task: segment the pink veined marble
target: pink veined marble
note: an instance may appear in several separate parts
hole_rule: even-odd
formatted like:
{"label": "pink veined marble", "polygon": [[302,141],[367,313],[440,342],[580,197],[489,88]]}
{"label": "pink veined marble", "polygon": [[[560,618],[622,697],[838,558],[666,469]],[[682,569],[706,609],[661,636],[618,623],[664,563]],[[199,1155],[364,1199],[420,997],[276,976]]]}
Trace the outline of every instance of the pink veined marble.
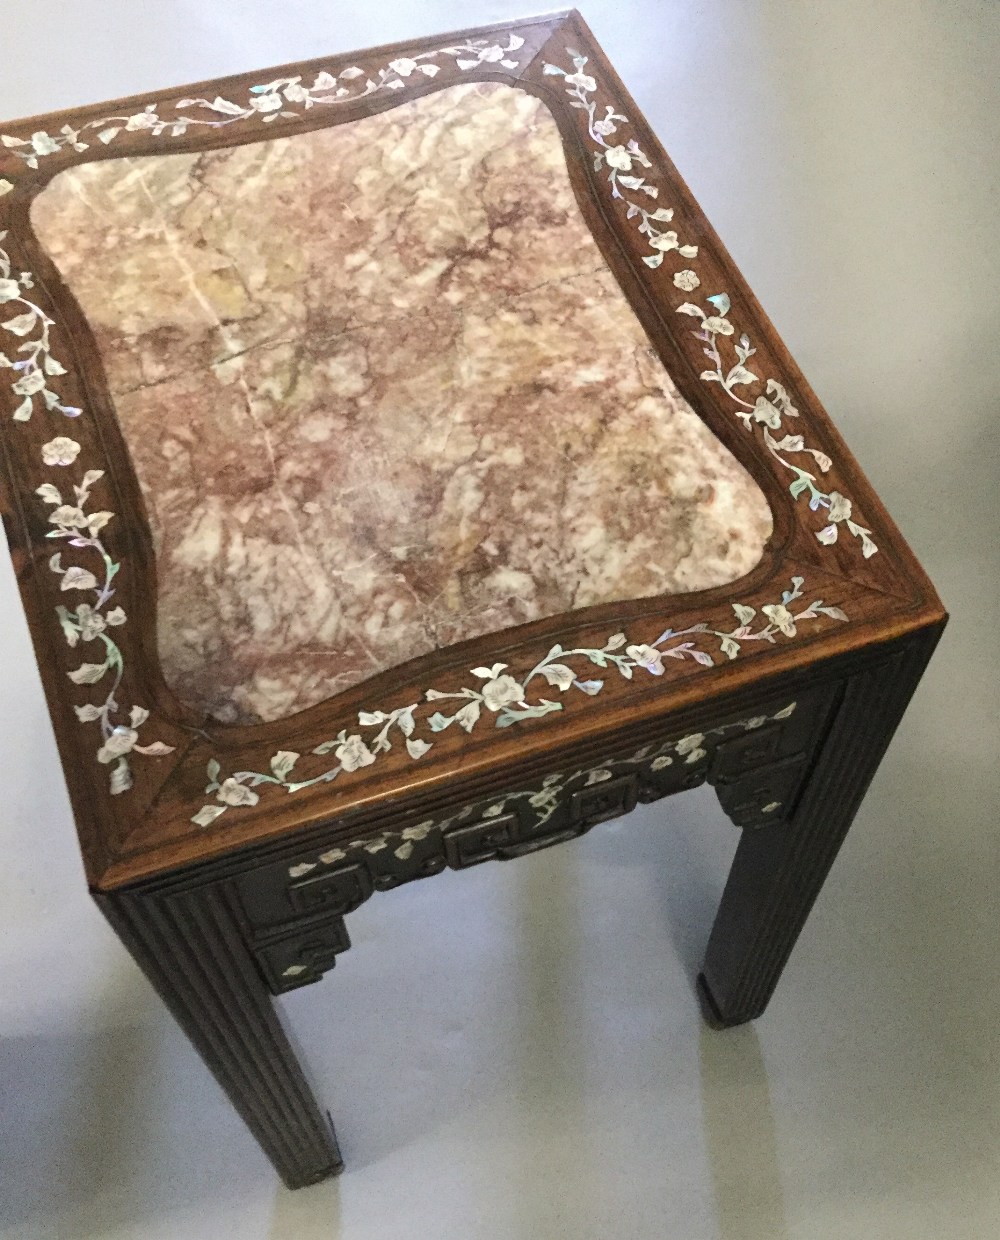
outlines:
{"label": "pink veined marble", "polygon": [[680,397],[594,243],[573,196],[556,123],[537,98],[504,85],[481,83],[449,88],[351,124],[228,150],[93,162],[59,174],[33,204],[33,226],[89,318],[148,507],[159,575],[158,634],[163,673],[178,697],[222,721],[256,722],[284,717],[414,656],[478,635],[596,603],[706,588],[734,580],[756,565],[771,530],[770,510],[755,483]]}

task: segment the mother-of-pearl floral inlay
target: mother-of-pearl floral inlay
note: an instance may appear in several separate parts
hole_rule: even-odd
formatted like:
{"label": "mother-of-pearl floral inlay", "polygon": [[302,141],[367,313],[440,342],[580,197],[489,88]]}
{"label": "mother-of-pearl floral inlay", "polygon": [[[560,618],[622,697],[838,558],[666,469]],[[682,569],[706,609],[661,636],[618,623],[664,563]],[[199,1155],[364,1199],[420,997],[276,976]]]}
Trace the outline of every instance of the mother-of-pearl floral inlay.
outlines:
{"label": "mother-of-pearl floral inlay", "polygon": [[[239,122],[270,123],[280,119],[297,120],[309,110],[347,104],[379,92],[405,89],[407,79],[435,78],[444,63],[451,63],[462,72],[494,66],[514,71],[520,66],[515,54],[523,47],[524,39],[510,31],[497,39],[480,38],[391,60],[385,65],[368,72],[353,64],[333,72],[323,69],[306,79],[300,73],[251,86],[244,103],[220,96],[184,98],[168,103],[150,103],[136,111],[110,115],[88,121],[77,127],[65,123],[56,134],[40,129],[27,138],[6,134],[0,135],[0,143],[31,169],[38,169],[45,158],[66,150],[85,153],[95,139],[103,146],[113,145],[122,134],[147,133],[155,137],[181,138],[200,128],[221,129]],[[0,197],[13,189],[11,182],[0,179]]]}
{"label": "mother-of-pearl floral inlay", "polygon": [[[732,604],[736,622],[731,630],[716,630],[703,621],[679,631],[668,627],[651,642],[631,641],[625,633],[613,633],[600,648],[552,646],[547,655],[526,673],[517,673],[504,662],[470,669],[476,684],[450,690],[426,689],[422,701],[389,710],[359,711],[357,733],[346,730],[312,749],[312,755],[323,757],[333,753],[334,764],[315,771],[316,763],[296,751],[280,750],[271,757],[269,771],[239,770],[227,776],[215,757],[208,762],[206,794],[214,796],[213,802],[203,805],[190,821],[208,827],[230,807],[252,807],[260,801],[259,788],[295,793],[367,767],[402,741],[411,759],[420,759],[432,749],[434,735],[454,726],[468,733],[487,720],[500,729],[564,709],[560,697],[572,689],[591,697],[603,692],[606,676],[596,674],[590,667],[631,680],[636,676],[663,676],[669,659],[709,668],[740,656],[745,644],[797,637],[798,625],[824,616],[846,622],[846,612],[817,599],[804,607],[796,607],[803,594],[804,578],[794,576],[778,602],[768,603],[757,609],[746,604]],[[427,715],[427,703],[449,703]]]}
{"label": "mother-of-pearl floral inlay", "polygon": [[[398,831],[383,831],[362,839],[354,839],[317,855],[315,860],[297,861],[288,867],[288,878],[295,880],[366,854],[373,855],[389,849],[398,861],[409,861],[415,847],[431,834],[475,817],[485,820],[499,817],[519,802],[523,805],[525,818],[533,829],[546,825],[557,810],[565,790],[585,775],[584,788],[610,781],[618,773],[641,764],[654,774],[671,766],[696,767],[704,763],[719,740],[739,731],[750,732],[789,719],[798,707],[795,700],[771,715],[752,716],[679,738],[645,744],[627,757],[610,759],[595,766],[562,772],[553,772],[543,778],[539,785],[506,793],[488,804],[468,804],[442,818],[426,820]],[[782,807],[778,801],[762,807],[762,813],[773,813]]]}
{"label": "mother-of-pearl floral inlay", "polygon": [[[736,389],[763,380],[747,363],[755,351],[746,332],[734,343],[735,327],[728,315],[732,301],[726,292],[720,292],[706,297],[712,308],[707,310],[690,301],[677,306],[677,312],[700,319],[700,328],[695,332],[711,365],[699,375],[704,382],[717,383],[736,406],[736,413],[748,431],[759,425],[767,451],[793,476],[788,488],[793,497],[807,496],[810,510],[823,514],[825,523],[815,534],[821,545],[835,544],[841,524],[860,541],[862,554],[867,560],[878,551],[870,531],[854,520],[852,501],[836,490],[824,491],[812,469],[826,473],[833,463],[824,452],[807,446],[801,434],[783,433],[779,439],[771,432],[786,432],[785,419],[799,416],[783,385],[773,378],[766,378],[765,393],[750,401]],[[652,164],[635,139],[627,137],[628,118],[608,103],[599,117],[597,79],[587,71],[588,58],[572,48],[565,49],[573,64],[572,71],[550,62],[544,65],[545,74],[562,77],[573,108],[585,111],[596,173],[605,170],[612,197],[625,203],[627,220],[635,219],[652,252],[642,258],[646,267],[660,269],[667,252],[689,262],[697,257],[698,247],[684,243],[675,231],[663,226],[673,221],[674,209],[661,205],[652,210],[638,200],[640,195],[656,200],[660,189],[643,174]],[[691,293],[702,284],[696,269],[679,265],[671,280],[676,289]],[[789,456],[812,456],[808,466],[789,460]],[[723,351],[732,348],[733,359],[723,361]]]}
{"label": "mother-of-pearl floral inlay", "polygon": [[[80,645],[84,660],[67,674],[76,686],[95,687],[97,699],[74,707],[79,722],[99,724],[100,741],[95,758],[110,768],[109,787],[114,796],[134,786],[130,755],[164,756],[174,749],[160,740],[139,744],[139,728],[150,718],[147,708],[135,704],[127,709],[117,700],[124,673],[124,660],[113,635],[128,619],[121,605],[113,604],[121,563],[110,556],[101,535],[116,513],[103,507],[90,511],[91,492],[102,483],[105,473],[80,462],[81,444],[62,432],[41,446],[41,466],[70,469],[69,478],[42,482],[34,492],[48,511],[48,539],[61,541],[64,547],[49,559],[49,570],[60,579],[60,592],[75,602],[54,608],[65,640],[72,649]],[[38,403],[44,416],[76,419],[83,410],[64,404],[51,384],[67,372],[50,347],[53,321],[33,299],[34,277],[30,271],[15,271],[3,244],[8,233],[0,231],[0,333],[12,356],[0,350],[0,370],[10,371],[10,388],[17,401],[12,420],[23,423],[30,421]]]}
{"label": "mother-of-pearl floral inlay", "polygon": [[[596,247],[574,199],[555,122],[538,99],[508,86],[481,83],[456,86],[347,125],[231,149],[94,162],[60,172],[32,205],[33,228],[85,310],[146,499],[157,554],[159,642],[165,677],[183,700],[226,722],[280,718],[416,655],[507,626],[601,602],[706,588],[739,578],[757,563],[772,524],[760,489],[680,397]],[[526,675],[491,672],[436,717],[465,726],[474,711],[525,718],[555,708],[516,694]],[[330,742],[344,770],[358,769],[378,747],[346,733]],[[604,155],[614,185],[636,193],[622,153]],[[219,779],[220,809],[253,791],[246,781]],[[662,215],[637,208],[648,236],[667,253]],[[544,679],[562,693],[565,665],[557,657]],[[54,463],[73,453],[59,435],[45,447]],[[393,81],[418,72],[417,61],[395,66]],[[678,288],[696,278],[690,265],[674,275]]]}

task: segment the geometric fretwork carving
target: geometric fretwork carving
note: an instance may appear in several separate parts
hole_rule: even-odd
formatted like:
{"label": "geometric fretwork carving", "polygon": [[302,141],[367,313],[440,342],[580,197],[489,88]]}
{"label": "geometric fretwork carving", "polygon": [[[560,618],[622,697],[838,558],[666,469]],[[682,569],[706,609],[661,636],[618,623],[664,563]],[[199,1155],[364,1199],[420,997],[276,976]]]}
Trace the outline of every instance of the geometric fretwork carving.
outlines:
{"label": "geometric fretwork carving", "polygon": [[797,793],[809,761],[805,755],[797,755],[777,761],[750,772],[741,779],[715,786],[721,806],[737,827],[744,828],[760,828],[785,819],[791,813]]}
{"label": "geometric fretwork carving", "polygon": [[600,761],[539,776],[522,787],[493,794],[489,799],[448,809],[431,818],[364,835],[346,843],[330,843],[253,868],[237,878],[236,885],[251,944],[272,989],[277,993],[316,980],[348,943],[341,919],[375,893],[451,868],[463,869],[492,860],[510,860],[583,835],[594,825],[628,813],[641,801],[647,802],[708,782],[715,786],[723,809],[738,827],[756,828],[788,818],[821,733],[829,701],[829,690],[803,695],[804,700],[677,738],[657,739]]}
{"label": "geometric fretwork carving", "polygon": [[303,913],[328,912],[332,914],[344,914],[356,908],[366,900],[373,892],[372,880],[367,869],[360,865],[352,865],[303,879],[290,885],[288,889],[289,898],[295,910]]}
{"label": "geometric fretwork carving", "polygon": [[335,916],[256,945],[255,954],[271,993],[277,995],[320,980],[326,970],[334,967],[337,955],[351,946],[343,917]]}

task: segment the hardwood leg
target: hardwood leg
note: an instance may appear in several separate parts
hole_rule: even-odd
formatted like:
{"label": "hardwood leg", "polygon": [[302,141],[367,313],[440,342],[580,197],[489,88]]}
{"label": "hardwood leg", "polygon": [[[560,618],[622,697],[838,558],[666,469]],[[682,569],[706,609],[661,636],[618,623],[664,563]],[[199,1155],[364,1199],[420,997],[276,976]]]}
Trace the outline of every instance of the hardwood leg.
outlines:
{"label": "hardwood leg", "polygon": [[785,821],[743,833],[709,941],[698,989],[705,1020],[716,1029],[753,1021],[764,1012],[814,902],[937,641],[940,631],[936,628],[906,639],[906,645],[873,667],[848,679],[843,698],[790,816]]}
{"label": "hardwood leg", "polygon": [[238,931],[224,886],[217,885],[167,893],[135,891],[94,894],[99,906],[195,1046],[289,1188],[309,1185],[341,1171],[343,1164],[331,1123],[319,1110],[274,1007],[270,994]]}

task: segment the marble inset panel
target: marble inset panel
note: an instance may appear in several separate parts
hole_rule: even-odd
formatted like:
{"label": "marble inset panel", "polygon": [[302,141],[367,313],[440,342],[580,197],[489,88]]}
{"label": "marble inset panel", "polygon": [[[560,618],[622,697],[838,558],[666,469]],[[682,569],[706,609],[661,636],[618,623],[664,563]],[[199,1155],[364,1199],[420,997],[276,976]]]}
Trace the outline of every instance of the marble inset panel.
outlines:
{"label": "marble inset panel", "polygon": [[181,699],[223,721],[255,722],[283,717],[411,657],[495,630],[601,602],[708,588],[741,577],[756,564],[771,530],[771,515],[760,489],[679,395],[593,241],[572,193],[556,123],[539,100],[510,86],[458,85],[351,124],[232,149],[95,162],[59,173],[32,206],[33,227],[89,317],[146,501],[157,555],[159,646],[165,677]]}

